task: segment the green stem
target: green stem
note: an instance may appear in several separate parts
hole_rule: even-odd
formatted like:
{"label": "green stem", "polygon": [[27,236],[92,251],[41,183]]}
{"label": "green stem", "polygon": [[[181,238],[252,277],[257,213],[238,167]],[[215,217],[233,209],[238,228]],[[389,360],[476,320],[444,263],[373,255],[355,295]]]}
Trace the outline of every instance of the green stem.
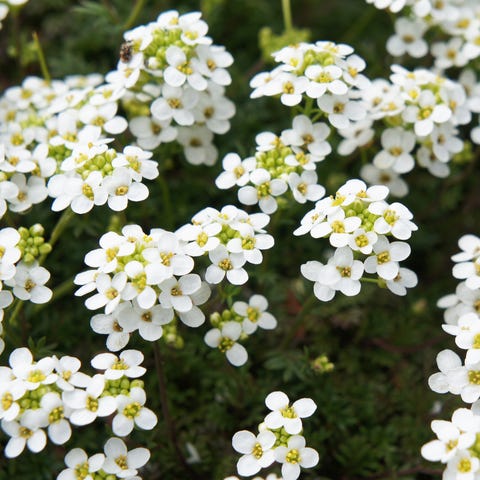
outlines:
{"label": "green stem", "polygon": [[68,279],[63,282],[54,289],[52,298],[49,303],[40,304],[36,305],[33,309],[33,313],[35,314],[44,309],[48,305],[70,293],[74,288],[74,284],[72,279]]}
{"label": "green stem", "polygon": [[13,326],[14,327],[18,326],[17,318],[23,307],[24,303],[24,301],[17,299],[16,299],[13,305],[13,309],[11,314],[9,317],[8,321],[9,325]]}
{"label": "green stem", "polygon": [[291,7],[290,0],[282,0],[282,9],[284,22],[285,32],[286,33],[290,32],[292,29],[292,20]]}
{"label": "green stem", "polygon": [[362,282],[369,283],[373,283],[377,285],[379,285],[381,280],[372,278],[365,277],[361,277],[360,280]]}
{"label": "green stem", "polygon": [[136,1],[132,9],[130,14],[125,23],[123,26],[123,30],[128,30],[133,26],[145,3],[145,0],[136,0]]}
{"label": "green stem", "polygon": [[302,309],[296,318],[286,335],[283,342],[281,344],[280,349],[283,350],[289,346],[291,342],[294,338],[296,334],[298,329],[302,324],[307,315],[311,310],[315,303],[318,301],[313,292],[304,303]]}
{"label": "green stem", "polygon": [[188,464],[179,446],[176,430],[173,419],[171,416],[168,404],[166,381],[166,375],[163,366],[164,360],[160,350],[158,342],[154,342],[154,351],[155,365],[159,386],[159,396],[163,415],[167,430],[167,434],[179,460],[185,469],[191,473],[193,473],[191,468]]}
{"label": "green stem", "polygon": [[[62,214],[54,228],[51,234],[50,238],[48,242],[53,250],[53,247],[66,227],[70,221],[75,215],[71,208],[67,208]],[[38,263],[41,265],[45,260],[49,253],[46,253],[39,257]]]}
{"label": "green stem", "polygon": [[49,72],[44,53],[41,45],[39,40],[37,32],[33,32],[33,38],[38,59],[42,73],[43,76],[46,82],[50,84],[51,80],[51,76]]}
{"label": "green stem", "polygon": [[158,178],[158,182],[161,188],[162,194],[163,207],[165,223],[164,221],[164,228],[171,230],[174,226],[172,206],[170,191],[167,181],[165,180],[164,173],[166,172],[162,172],[162,173]]}

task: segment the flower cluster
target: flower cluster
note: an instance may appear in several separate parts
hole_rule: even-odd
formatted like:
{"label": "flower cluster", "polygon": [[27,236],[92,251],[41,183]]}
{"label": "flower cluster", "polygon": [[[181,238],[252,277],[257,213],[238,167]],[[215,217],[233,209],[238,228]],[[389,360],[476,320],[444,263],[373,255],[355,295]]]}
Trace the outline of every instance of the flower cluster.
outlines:
{"label": "flower cluster", "polygon": [[184,244],[185,252],[194,257],[208,255],[210,262],[205,274],[205,280],[211,284],[218,284],[225,279],[230,283],[236,285],[241,285],[247,282],[248,274],[244,268],[245,263],[260,264],[263,259],[262,251],[273,247],[274,241],[273,237],[265,232],[264,228],[270,220],[269,216],[263,213],[250,214],[232,205],[227,205],[219,211],[211,207],[207,207],[196,214],[192,219],[192,223],[183,226],[175,233]]}
{"label": "flower cluster", "polygon": [[280,99],[283,104],[289,106],[294,106],[299,104],[305,99],[310,102],[316,100],[319,111],[323,112],[333,126],[338,129],[345,129],[366,116],[366,109],[362,102],[358,100],[359,92],[369,86],[369,81],[361,72],[366,65],[363,59],[353,53],[353,48],[347,45],[324,41],[319,41],[314,44],[300,43],[293,46],[286,47],[273,54],[275,61],[280,64],[272,71],[259,73],[251,80],[250,85],[254,89],[251,98],[280,95]]}
{"label": "flower cluster", "polygon": [[364,272],[376,275],[378,284],[383,285],[397,295],[406,295],[406,289],[416,285],[417,277],[411,270],[401,267],[399,263],[410,255],[410,247],[406,242],[398,241],[389,242],[389,236],[401,240],[407,240],[417,228],[411,220],[413,215],[405,206],[397,202],[388,204],[385,200],[389,192],[386,186],[374,186],[367,188],[362,180],[350,180],[339,189],[334,196],[327,197],[317,202],[314,209],[306,214],[293,234],[300,235],[308,233],[314,238],[328,237],[331,246],[337,249],[326,265],[316,261],[310,261],[300,267],[303,274],[307,279],[315,282],[314,293],[321,301],[330,301],[338,290],[349,296],[357,295],[360,291]]}
{"label": "flower cluster", "polygon": [[225,97],[225,87],[231,83],[231,77],[226,69],[234,61],[224,47],[212,45],[212,40],[207,36],[208,26],[201,18],[200,11],[181,15],[177,11],[171,10],[160,15],[156,21],[125,32],[117,68],[105,77],[114,92],[123,91],[122,103],[130,119],[129,126],[139,145],[148,149],[156,148],[160,144],[177,140],[182,146],[189,163],[211,165],[216,161],[217,151],[212,142],[214,133],[224,135],[230,128],[229,120],[235,113],[234,104]]}
{"label": "flower cluster", "polygon": [[453,268],[453,277],[463,280],[458,286],[455,294],[447,295],[439,300],[438,305],[445,309],[443,330],[455,337],[455,342],[458,347],[466,351],[464,362],[451,350],[443,350],[437,356],[437,364],[440,371],[430,376],[429,385],[432,390],[438,393],[450,393],[460,395],[463,401],[472,404],[471,410],[460,408],[455,411],[450,422],[436,420],[432,422],[432,430],[437,434],[438,440],[431,441],[422,448],[422,455],[429,461],[440,461],[447,464],[444,476],[449,479],[461,479],[463,474],[471,473],[471,479],[480,476],[480,447],[477,442],[480,436],[480,353],[480,239],[472,233],[461,237],[459,241],[461,251],[451,257],[456,264]]}
{"label": "flower cluster", "polygon": [[400,174],[406,173],[414,169],[415,161],[435,176],[444,177],[449,174],[448,162],[464,148],[463,142],[459,137],[458,127],[471,121],[471,113],[464,88],[461,84],[436,75],[429,70],[418,69],[411,72],[395,64],[392,68],[391,83],[380,81],[373,82],[373,87],[368,96],[372,120],[382,120],[385,127],[381,135],[382,150],[373,158],[373,165],[380,170]]}
{"label": "flower cluster", "polygon": [[[430,52],[435,59],[435,66],[439,69],[444,69],[452,67],[462,67],[480,56],[479,37],[479,4],[474,0],[445,0],[441,1],[423,0],[367,0],[367,3],[373,3],[378,8],[388,8],[396,14],[405,8],[406,15],[395,20],[395,33],[387,42],[387,49],[393,56],[400,56],[406,54],[415,58],[425,57],[429,51],[429,47],[424,38],[425,34],[430,31],[436,31],[442,34],[442,41],[432,43]],[[449,40],[443,40],[446,36]],[[407,11],[406,7],[411,7]]]}
{"label": "flower cluster", "polygon": [[0,103],[0,115],[5,121],[0,132],[0,142],[4,144],[4,151],[0,152],[0,215],[4,214],[7,208],[15,212],[25,212],[34,204],[40,203],[49,196],[54,199],[52,210],[59,211],[71,206],[74,212],[81,214],[88,212],[96,205],[108,204],[109,208],[116,211],[125,209],[129,201],[141,201],[148,197],[148,188],[142,183],[142,179],[155,179],[158,175],[157,163],[149,159],[153,154],[138,147],[126,146],[121,153],[107,145],[113,140],[106,135],[122,133],[127,127],[127,121],[122,117],[117,115],[118,97],[107,95],[103,84],[98,86],[102,79],[98,74],[87,77],[70,77],[62,81],[56,80],[50,83],[35,77],[28,77],[21,86],[7,89]]}
{"label": "flower cluster", "polygon": [[480,477],[480,403],[472,404],[472,409],[460,408],[455,411],[452,416],[451,421],[437,420],[432,421],[431,425],[433,432],[437,435],[437,439],[431,441],[424,445],[421,450],[422,456],[430,461],[439,461],[446,465],[442,478],[445,480],[454,480],[466,478],[476,479]]}
{"label": "flower cluster", "polygon": [[316,403],[311,398],[302,398],[290,405],[288,396],[279,390],[269,394],[265,400],[266,405],[271,411],[260,425],[258,435],[246,430],[238,431],[232,438],[233,448],[242,455],[237,464],[237,470],[240,476],[248,476],[255,475],[263,468],[267,468],[275,461],[282,464],[281,471],[283,480],[295,480],[299,477],[301,469],[314,467],[318,463],[319,457],[317,451],[312,448],[306,446],[306,441],[302,434],[303,430],[302,419],[311,416],[316,410]]}
{"label": "flower cluster", "polygon": [[240,187],[238,194],[239,201],[245,205],[253,205],[258,203],[261,210],[268,214],[275,212],[278,207],[276,197],[284,194],[289,188],[295,201],[302,203],[319,200],[325,193],[323,186],[317,184],[316,163],[321,162],[331,151],[331,146],[326,140],[330,132],[329,126],[321,122],[314,123],[305,115],[298,115],[293,120],[291,129],[284,130],[279,137],[270,132],[263,132],[256,136],[257,145],[255,157],[249,157],[243,160],[235,153],[228,154],[223,160],[223,171],[216,180],[217,187],[221,189],[227,189],[235,186]]}
{"label": "flower cluster", "polygon": [[213,348],[217,348],[226,355],[227,360],[234,366],[241,366],[248,360],[248,354],[246,350],[239,342],[244,340],[254,333],[258,327],[269,330],[276,328],[278,322],[273,315],[266,311],[268,304],[266,298],[257,294],[250,297],[249,302],[237,301],[233,303],[232,308],[224,310],[222,313],[215,312],[210,317],[210,322],[214,328],[208,331],[204,339],[206,344]]}
{"label": "flower cluster", "polygon": [[96,291],[94,295],[88,298],[85,303],[87,308],[93,310],[104,308],[104,314],[95,315],[91,321],[92,329],[99,333],[108,334],[107,347],[112,351],[120,350],[127,344],[131,333],[137,329],[144,339],[151,341],[159,339],[163,332],[162,326],[169,323],[177,316],[182,322],[191,327],[197,327],[204,322],[205,316],[198,306],[206,302],[210,294],[210,289],[201,279],[199,275],[190,273],[195,263],[176,234],[160,229],[152,229],[147,236],[138,224],[123,227],[121,235],[111,231],[103,235],[100,240],[100,247],[88,253],[85,258],[86,265],[94,268],[76,276],[75,283],[82,286],[75,295],[83,295]]}
{"label": "flower cluster", "polygon": [[[4,314],[4,309],[11,305],[14,299],[40,304],[48,302],[52,296],[52,291],[44,284],[51,278],[48,270],[38,264],[38,258],[50,252],[51,246],[44,241],[43,235],[44,231],[42,225],[36,224],[29,228],[21,227],[17,230],[11,227],[0,229],[0,335],[2,331],[2,322]],[[0,354],[4,348],[4,342],[0,338]],[[5,285],[10,289],[4,289]]]}
{"label": "flower cluster", "polygon": [[65,457],[65,463],[68,468],[64,469],[57,477],[57,480],[75,480],[79,478],[90,478],[93,480],[102,480],[106,479],[111,480],[123,479],[128,480],[142,480],[138,475],[138,469],[144,466],[148,461],[150,457],[150,451],[142,447],[129,450],[123,441],[117,437],[112,437],[104,444],[104,453],[99,453],[89,457],[83,449],[77,448],[70,450]]}
{"label": "flower cluster", "polygon": [[144,406],[146,399],[143,382],[136,379],[144,374],[145,369],[139,365],[143,360],[143,354],[135,350],[126,350],[118,357],[110,353],[99,354],[91,360],[93,367],[104,372],[91,377],[79,371],[81,364],[77,358],[69,356],[58,358],[54,356],[35,361],[29,348],[17,348],[9,357],[9,367],[3,367],[1,372],[0,401],[1,428],[10,438],[5,448],[5,455],[10,458],[16,457],[21,454],[25,447],[35,453],[41,451],[45,447],[47,438],[45,431],[52,442],[60,446],[71,438],[71,424],[79,426],[90,424],[98,418],[113,415],[112,428],[115,435],[122,436],[128,435],[135,425],[140,428],[150,430],[156,425],[157,419],[154,413]]}

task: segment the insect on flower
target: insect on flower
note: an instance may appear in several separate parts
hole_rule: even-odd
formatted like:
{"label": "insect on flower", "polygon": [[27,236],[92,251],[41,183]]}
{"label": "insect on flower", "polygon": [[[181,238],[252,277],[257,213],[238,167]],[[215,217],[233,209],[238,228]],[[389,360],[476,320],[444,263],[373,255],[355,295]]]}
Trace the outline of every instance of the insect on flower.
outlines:
{"label": "insect on flower", "polygon": [[132,51],[133,43],[129,41],[122,43],[119,54],[120,58],[120,59],[123,63],[127,63],[131,60],[132,56]]}

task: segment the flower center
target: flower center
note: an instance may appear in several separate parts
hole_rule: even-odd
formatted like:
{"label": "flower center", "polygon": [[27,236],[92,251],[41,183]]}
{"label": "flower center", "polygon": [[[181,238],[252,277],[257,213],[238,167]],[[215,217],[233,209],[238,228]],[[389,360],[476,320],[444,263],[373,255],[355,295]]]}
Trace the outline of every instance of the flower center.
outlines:
{"label": "flower center", "polygon": [[1,402],[1,406],[3,411],[7,411],[11,406],[13,403],[13,397],[11,393],[7,392],[2,397]]}
{"label": "flower center", "polygon": [[469,383],[471,384],[480,385],[480,371],[476,370],[470,370],[469,372],[468,370],[468,375]]}
{"label": "flower center", "polygon": [[98,409],[98,399],[88,395],[86,403],[86,407],[89,411],[96,412]]}
{"label": "flower center", "polygon": [[49,417],[49,423],[51,424],[59,421],[63,419],[64,417],[64,410],[62,406],[60,406],[55,408],[50,412]]}
{"label": "flower center", "polygon": [[34,370],[30,372],[27,378],[27,381],[34,383],[38,383],[44,380],[45,380],[46,377],[44,373],[40,370]]}
{"label": "flower center", "polygon": [[253,448],[252,453],[252,454],[256,459],[260,459],[261,458],[263,454],[263,450],[261,445],[259,444],[261,443],[256,443]]}
{"label": "flower center", "polygon": [[223,353],[232,348],[235,343],[235,341],[228,337],[222,337],[217,348]]}
{"label": "flower center", "polygon": [[228,258],[220,261],[218,265],[222,270],[227,271],[232,270],[233,268],[232,262]]}
{"label": "flower center", "polygon": [[386,251],[379,253],[377,256],[377,263],[380,265],[390,262],[391,258],[389,252],[387,251]]}
{"label": "flower center", "polygon": [[297,449],[293,449],[289,451],[286,456],[286,460],[288,463],[295,464],[299,463],[300,459],[300,454]]}
{"label": "flower center", "polygon": [[125,407],[123,411],[123,415],[128,418],[131,419],[135,418],[139,413],[142,407],[139,402],[133,402]]}

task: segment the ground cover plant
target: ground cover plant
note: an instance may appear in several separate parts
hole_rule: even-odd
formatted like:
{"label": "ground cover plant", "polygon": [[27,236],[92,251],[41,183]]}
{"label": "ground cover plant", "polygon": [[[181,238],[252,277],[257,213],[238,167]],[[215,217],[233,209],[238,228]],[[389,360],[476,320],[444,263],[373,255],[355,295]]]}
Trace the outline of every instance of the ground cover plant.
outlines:
{"label": "ground cover plant", "polygon": [[107,1],[1,0],[0,207],[0,479],[214,479],[435,479],[480,479],[480,198],[478,190],[480,7],[475,0],[299,0]]}

